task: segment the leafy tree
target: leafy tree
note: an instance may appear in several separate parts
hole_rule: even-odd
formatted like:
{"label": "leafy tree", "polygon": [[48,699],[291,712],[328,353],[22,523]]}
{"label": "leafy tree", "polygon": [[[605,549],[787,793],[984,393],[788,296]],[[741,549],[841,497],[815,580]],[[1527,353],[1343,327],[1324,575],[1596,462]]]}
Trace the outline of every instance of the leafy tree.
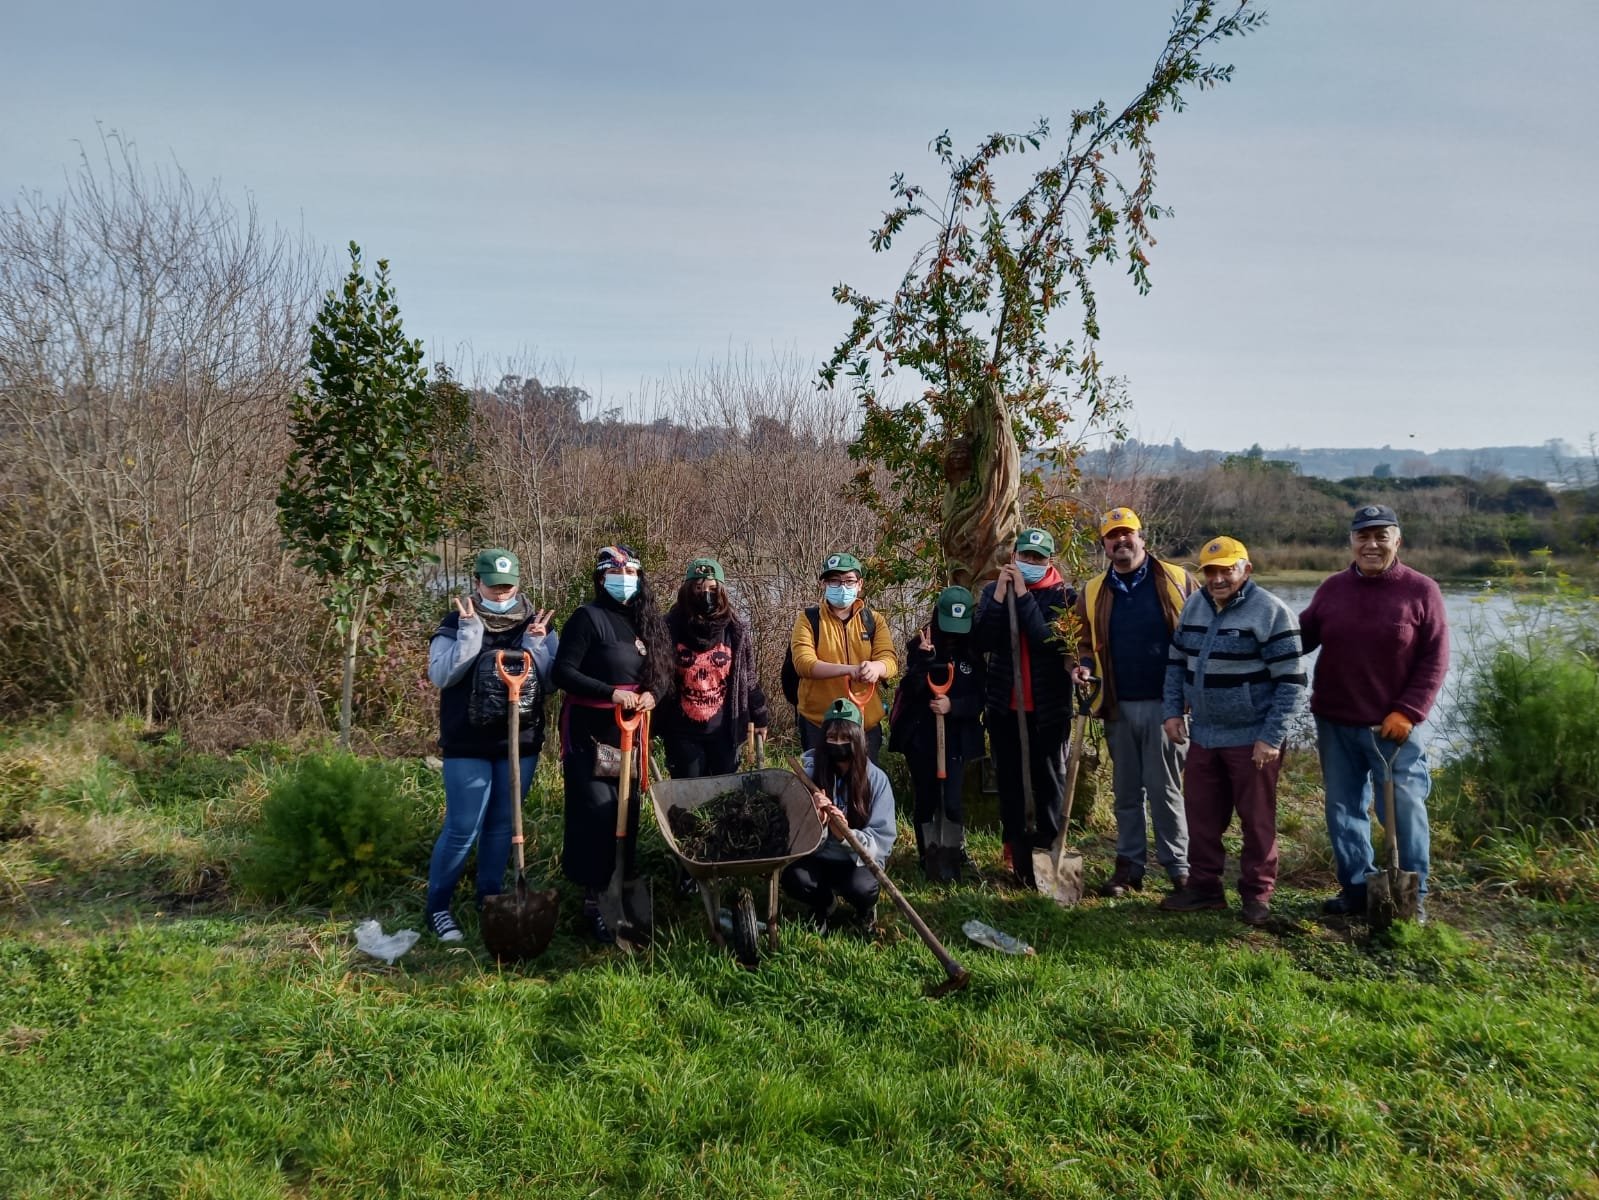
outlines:
{"label": "leafy tree", "polygon": [[385,260],[379,260],[374,281],[364,275],[359,245],[350,243],[351,267],[341,290],[330,290],[313,328],[307,377],[290,404],[293,445],[277,500],[280,526],[297,565],[317,575],[329,590],[325,599],[342,640],[343,662],[339,743],[348,748],[356,657],[361,635],[373,608],[418,563],[433,558],[430,548],[440,535],[444,521],[431,439],[441,417],[429,391],[420,342],[405,339]]}
{"label": "leafy tree", "polygon": [[[853,451],[858,494],[884,519],[878,565],[901,579],[977,581],[995,573],[1026,510],[1032,522],[1065,527],[1073,506],[1046,493],[1046,466],[1073,480],[1080,442],[1067,437],[1075,417],[1078,434],[1113,422],[1122,397],[1101,370],[1097,347],[1100,334],[1091,268],[1123,258],[1136,289],[1147,292],[1151,223],[1168,212],[1156,204],[1152,128],[1165,112],[1182,110],[1189,89],[1205,90],[1229,79],[1233,68],[1204,60],[1213,42],[1252,31],[1265,17],[1240,0],[1223,14],[1212,0],[1183,0],[1150,78],[1130,104],[1114,112],[1103,101],[1072,114],[1065,148],[1011,201],[1002,200],[997,173],[1006,157],[1042,150],[1051,130],[1044,118],[1025,134],[993,133],[969,155],[957,155],[947,131],[933,141],[933,151],[949,177],[941,198],[895,174],[894,205],[870,239],[874,250],[885,253],[913,222],[931,222],[934,236],[917,251],[892,299],[874,299],[841,282],[834,298],[854,311],[852,327],[820,374],[825,387],[846,375],[866,411]],[[892,403],[881,394],[882,381],[901,370],[920,378],[915,394]],[[1050,319],[1074,298],[1080,310],[1080,338],[1055,336]],[[1127,182],[1112,168],[1117,155],[1127,155],[1135,173]],[[1023,461],[1018,445],[1041,448]]]}

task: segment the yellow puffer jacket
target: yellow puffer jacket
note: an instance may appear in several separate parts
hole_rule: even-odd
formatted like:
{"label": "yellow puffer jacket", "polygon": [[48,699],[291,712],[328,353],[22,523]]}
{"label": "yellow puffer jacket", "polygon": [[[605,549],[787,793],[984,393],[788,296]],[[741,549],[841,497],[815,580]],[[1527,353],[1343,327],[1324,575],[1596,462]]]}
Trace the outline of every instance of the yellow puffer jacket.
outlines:
{"label": "yellow puffer jacket", "polygon": [[[803,718],[818,725],[833,701],[846,696],[850,679],[842,676],[818,679],[811,676],[817,662],[850,665],[874,660],[886,668],[885,680],[896,675],[899,668],[891,632],[881,614],[874,614],[875,627],[871,639],[867,638],[863,614],[865,600],[856,599],[845,621],[840,621],[826,604],[820,605],[817,634],[813,637],[810,621],[803,611],[798,614],[791,635],[791,655],[799,680],[797,709]],[[876,727],[885,716],[878,686],[863,709],[864,727],[869,730]],[[857,683],[857,693],[865,686]]]}

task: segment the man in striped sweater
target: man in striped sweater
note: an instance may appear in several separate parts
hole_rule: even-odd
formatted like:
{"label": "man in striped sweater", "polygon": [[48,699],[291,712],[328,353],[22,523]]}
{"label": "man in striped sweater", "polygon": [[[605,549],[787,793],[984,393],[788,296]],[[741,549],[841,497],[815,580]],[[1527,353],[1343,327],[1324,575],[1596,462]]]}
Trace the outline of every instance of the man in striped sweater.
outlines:
{"label": "man in striped sweater", "polygon": [[1163,702],[1164,733],[1176,745],[1192,739],[1184,770],[1184,801],[1189,834],[1189,885],[1162,900],[1161,909],[1183,912],[1225,908],[1222,834],[1237,811],[1243,839],[1238,888],[1242,902],[1241,918],[1250,925],[1266,924],[1277,872],[1276,793],[1283,744],[1306,694],[1300,631],[1295,616],[1284,602],[1253,583],[1247,549],[1232,537],[1217,537],[1206,543],[1200,557],[1204,588],[1185,601],[1169,654]]}

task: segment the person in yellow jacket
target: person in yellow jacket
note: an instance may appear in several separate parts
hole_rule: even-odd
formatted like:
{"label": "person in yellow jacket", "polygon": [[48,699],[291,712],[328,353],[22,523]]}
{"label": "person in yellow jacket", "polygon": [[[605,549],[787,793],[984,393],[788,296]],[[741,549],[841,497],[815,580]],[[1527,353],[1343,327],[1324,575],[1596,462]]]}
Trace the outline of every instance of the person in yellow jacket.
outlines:
{"label": "person in yellow jacket", "polygon": [[899,668],[888,623],[871,611],[862,595],[864,571],[858,559],[848,552],[828,555],[819,574],[820,604],[799,613],[792,629],[790,653],[798,680],[797,723],[803,749],[814,750],[821,744],[821,721],[836,699],[855,697],[861,709],[869,759],[876,764],[881,748],[884,711],[878,687],[897,673]]}
{"label": "person in yellow jacket", "polygon": [[1105,513],[1100,522],[1101,543],[1109,563],[1105,573],[1088,581],[1078,599],[1080,639],[1075,680],[1084,684],[1092,673],[1103,679],[1096,715],[1102,717],[1113,768],[1114,809],[1118,832],[1115,871],[1099,889],[1100,896],[1119,897],[1142,889],[1147,859],[1146,801],[1153,827],[1157,860],[1175,889],[1185,886],[1189,877],[1188,838],[1182,783],[1185,749],[1164,737],[1162,726],[1162,696],[1167,652],[1185,600],[1197,590],[1197,582],[1183,567],[1159,560],[1144,544],[1140,517],[1130,508],[1121,505]]}

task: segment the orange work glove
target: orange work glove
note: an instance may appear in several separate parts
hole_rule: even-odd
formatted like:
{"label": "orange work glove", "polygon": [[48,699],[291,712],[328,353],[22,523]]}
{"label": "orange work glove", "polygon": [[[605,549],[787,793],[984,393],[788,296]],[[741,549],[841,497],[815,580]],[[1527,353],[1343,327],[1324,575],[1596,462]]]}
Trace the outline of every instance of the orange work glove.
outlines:
{"label": "orange work glove", "polygon": [[1383,739],[1402,743],[1407,740],[1414,727],[1413,722],[1403,714],[1397,711],[1389,713],[1382,723],[1380,729],[1380,735]]}

